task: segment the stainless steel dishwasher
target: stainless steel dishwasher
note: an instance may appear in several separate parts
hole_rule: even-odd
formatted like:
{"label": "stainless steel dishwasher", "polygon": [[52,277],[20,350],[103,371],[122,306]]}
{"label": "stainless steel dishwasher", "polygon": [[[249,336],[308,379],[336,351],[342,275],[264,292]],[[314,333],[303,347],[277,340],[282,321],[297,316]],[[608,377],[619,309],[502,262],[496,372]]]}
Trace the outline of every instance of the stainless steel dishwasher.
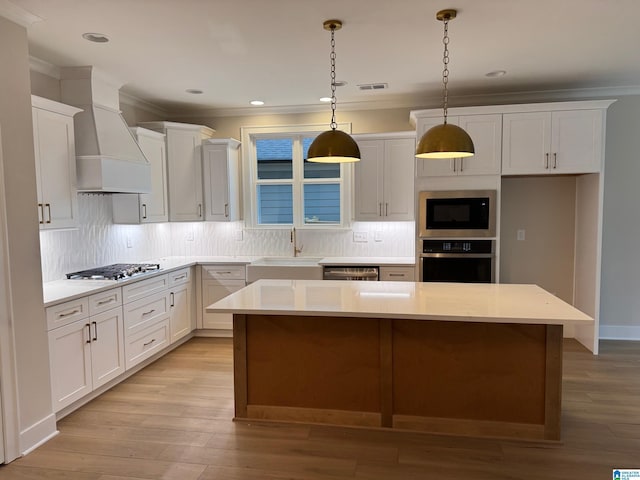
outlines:
{"label": "stainless steel dishwasher", "polygon": [[324,266],[323,271],[323,280],[348,280],[371,281],[379,281],[379,267],[375,266]]}

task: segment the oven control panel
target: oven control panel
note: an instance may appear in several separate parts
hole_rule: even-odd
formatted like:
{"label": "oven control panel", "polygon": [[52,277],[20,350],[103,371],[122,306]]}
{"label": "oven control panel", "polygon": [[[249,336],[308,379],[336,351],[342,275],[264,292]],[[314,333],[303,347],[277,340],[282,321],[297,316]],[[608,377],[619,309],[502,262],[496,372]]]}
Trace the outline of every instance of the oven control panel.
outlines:
{"label": "oven control panel", "polygon": [[493,240],[423,240],[422,253],[467,253],[471,254],[484,253],[493,253]]}

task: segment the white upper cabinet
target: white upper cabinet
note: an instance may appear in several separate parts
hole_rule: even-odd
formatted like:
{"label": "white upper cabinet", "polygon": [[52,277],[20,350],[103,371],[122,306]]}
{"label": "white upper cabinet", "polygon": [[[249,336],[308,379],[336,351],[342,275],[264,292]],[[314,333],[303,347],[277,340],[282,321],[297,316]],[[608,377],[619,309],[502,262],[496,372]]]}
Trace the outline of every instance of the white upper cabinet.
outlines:
{"label": "white upper cabinet", "polygon": [[154,131],[139,127],[135,127],[130,129],[137,141],[143,153],[151,165],[151,175],[152,191],[148,194],[112,194],[113,212],[113,223],[133,224],[167,222],[169,217],[167,174],[166,151],[165,135]]}
{"label": "white upper cabinet", "polygon": [[503,132],[504,136],[502,174],[507,175],[536,174],[571,174],[600,172],[602,163],[604,130],[604,110],[592,109],[570,110],[538,112],[512,113],[503,115]]}
{"label": "white upper cabinet", "polygon": [[354,136],[361,153],[361,161],[355,164],[355,221],[405,221],[414,219],[414,176],[415,140],[413,132],[395,134],[365,135]]}
{"label": "white upper cabinet", "polygon": [[203,141],[203,158],[205,205],[205,221],[235,221],[241,219],[240,210],[240,187],[239,158],[238,151],[241,143],[234,139],[211,139]]}
{"label": "white upper cabinet", "polygon": [[202,141],[211,137],[214,131],[206,126],[168,122],[146,122],[139,125],[166,134],[168,187],[169,193],[169,221],[195,221],[204,220],[203,170],[202,169]]}
{"label": "white upper cabinet", "polygon": [[[499,175],[501,164],[502,120],[502,114],[479,114],[472,115],[448,116],[448,123],[462,127],[471,137],[475,148],[475,153],[472,157],[449,159],[417,159],[418,163],[417,172],[419,176],[427,176],[431,177],[465,175]],[[440,117],[425,117],[417,119],[417,141],[419,141],[423,134],[432,127],[441,124],[444,119]]]}
{"label": "white upper cabinet", "polygon": [[37,188],[38,213],[40,229],[76,228],[78,224],[76,180],[76,163],[73,116],[82,110],[77,108],[32,95],[32,111]]}

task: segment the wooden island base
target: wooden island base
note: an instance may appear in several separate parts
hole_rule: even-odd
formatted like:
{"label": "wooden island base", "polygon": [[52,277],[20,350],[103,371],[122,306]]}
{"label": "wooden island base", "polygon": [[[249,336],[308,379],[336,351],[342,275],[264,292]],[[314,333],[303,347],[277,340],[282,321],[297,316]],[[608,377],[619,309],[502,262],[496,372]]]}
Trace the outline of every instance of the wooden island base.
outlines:
{"label": "wooden island base", "polygon": [[239,419],[260,419],[372,427],[383,427],[465,435],[555,440],[560,438],[561,381],[562,373],[562,325],[432,321],[377,318],[284,315],[234,314],[234,358],[235,416]]}

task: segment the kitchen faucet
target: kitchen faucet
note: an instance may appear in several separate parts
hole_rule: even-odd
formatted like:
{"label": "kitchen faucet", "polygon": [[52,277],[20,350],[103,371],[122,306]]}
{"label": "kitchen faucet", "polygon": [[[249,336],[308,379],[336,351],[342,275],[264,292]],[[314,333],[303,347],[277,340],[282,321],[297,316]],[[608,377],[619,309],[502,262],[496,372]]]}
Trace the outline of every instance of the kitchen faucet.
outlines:
{"label": "kitchen faucet", "polygon": [[299,253],[301,253],[303,249],[303,245],[302,244],[300,248],[297,248],[296,241],[296,230],[294,226],[291,231],[290,240],[293,250],[293,257],[297,257]]}

